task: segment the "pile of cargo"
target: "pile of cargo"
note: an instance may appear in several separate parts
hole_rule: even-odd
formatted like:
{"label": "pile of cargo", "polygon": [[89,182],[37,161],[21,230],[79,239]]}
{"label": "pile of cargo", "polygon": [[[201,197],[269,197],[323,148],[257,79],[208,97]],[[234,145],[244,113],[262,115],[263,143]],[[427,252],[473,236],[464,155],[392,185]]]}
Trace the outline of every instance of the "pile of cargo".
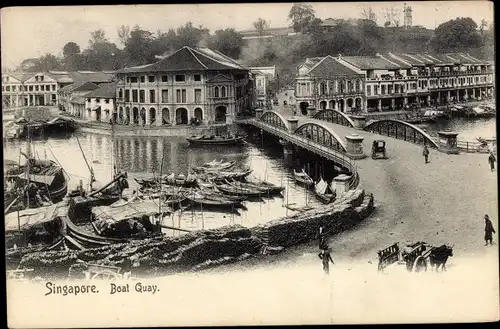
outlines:
{"label": "pile of cargo", "polygon": [[100,265],[122,267],[127,258],[134,257],[138,262],[138,267],[134,268],[134,275],[141,277],[163,275],[173,273],[197,270],[221,263],[226,263],[250,257],[252,255],[259,254],[262,248],[262,243],[259,239],[251,235],[250,229],[238,226],[227,227],[190,233],[179,237],[168,237],[135,241],[130,243],[116,244],[98,248],[81,251],[45,251],[32,253],[23,257],[19,268],[36,268],[38,276],[45,278],[66,277],[70,274],[74,278],[81,277],[80,273],[86,270],[85,262]]}
{"label": "pile of cargo", "polygon": [[321,208],[307,211],[291,216],[279,219],[257,226],[252,229],[253,233],[267,245],[273,247],[288,247],[311,241],[317,239],[318,230],[321,225],[328,234],[336,234],[345,230],[353,226],[367,217],[373,209],[373,196],[369,196],[365,195],[364,190],[358,189],[350,191],[342,198],[333,203]]}

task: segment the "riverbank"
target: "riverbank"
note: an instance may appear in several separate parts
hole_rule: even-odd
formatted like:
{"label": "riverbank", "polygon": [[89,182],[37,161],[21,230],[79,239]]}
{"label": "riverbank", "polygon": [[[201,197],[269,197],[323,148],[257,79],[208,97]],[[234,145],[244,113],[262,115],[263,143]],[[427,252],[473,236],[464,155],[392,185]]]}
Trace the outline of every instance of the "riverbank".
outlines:
{"label": "riverbank", "polygon": [[[351,228],[369,216],[374,209],[373,195],[365,195],[364,189],[356,189],[348,192],[332,204],[291,216],[278,219],[249,229],[238,225],[211,230],[202,230],[177,237],[168,237],[138,241],[79,251],[45,251],[29,253],[23,256],[19,268],[35,269],[32,275],[48,279],[67,277],[69,271],[71,279],[84,278],[83,272],[87,269],[88,263],[121,267],[126,258],[137,257],[140,264],[134,271],[138,277],[153,277],[176,273],[198,271],[255,257],[264,258],[290,247],[316,240],[319,226],[323,225],[327,235],[335,235]],[[21,251],[8,253],[8,259],[21,256]]]}

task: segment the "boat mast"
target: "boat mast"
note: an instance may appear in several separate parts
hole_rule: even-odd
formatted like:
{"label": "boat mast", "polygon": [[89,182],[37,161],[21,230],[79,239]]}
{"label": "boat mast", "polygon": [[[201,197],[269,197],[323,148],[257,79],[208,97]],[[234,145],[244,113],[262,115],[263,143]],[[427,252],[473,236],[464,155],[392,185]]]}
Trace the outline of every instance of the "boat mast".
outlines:
{"label": "boat mast", "polygon": [[85,162],[90,172],[91,177],[90,182],[90,188],[92,188],[92,184],[95,180],[95,178],[94,173],[92,168],[89,164],[86,157],[84,152],[79,141],[79,139],[77,135],[75,134],[76,139],[79,147],[80,149]]}

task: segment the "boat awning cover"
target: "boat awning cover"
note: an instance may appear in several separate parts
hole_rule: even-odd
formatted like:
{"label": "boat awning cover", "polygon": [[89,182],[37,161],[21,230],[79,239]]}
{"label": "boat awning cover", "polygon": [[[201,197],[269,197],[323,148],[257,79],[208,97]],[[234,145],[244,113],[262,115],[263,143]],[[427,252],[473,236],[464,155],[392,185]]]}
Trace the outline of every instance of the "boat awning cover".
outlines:
{"label": "boat awning cover", "polygon": [[316,184],[315,188],[317,193],[321,194],[325,194],[326,190],[327,190],[328,184],[321,178],[319,182]]}
{"label": "boat awning cover", "polygon": [[64,203],[59,203],[44,207],[34,208],[23,210],[19,212],[19,221],[18,218],[18,212],[13,212],[5,215],[5,232],[17,231],[20,227],[21,230],[25,230],[33,226],[38,225],[49,222],[58,217],[67,216],[68,212],[68,206]]}
{"label": "boat awning cover", "polygon": [[[99,227],[99,221],[107,223],[111,221],[114,222],[137,218],[144,216],[151,216],[159,214],[158,200],[140,200],[138,201],[128,202],[107,206],[93,207],[92,212],[96,219],[95,225]],[[162,207],[162,213],[166,213],[170,212],[170,209],[166,207]]]}
{"label": "boat awning cover", "polygon": [[[32,182],[43,184],[50,186],[54,180],[55,176],[53,175],[41,175],[31,174],[29,178]],[[21,180],[25,180],[26,178],[26,174],[23,173],[18,176]]]}
{"label": "boat awning cover", "polygon": [[472,112],[473,110],[476,114],[480,114],[485,112],[486,111],[482,108],[478,107],[474,107],[473,109],[472,107]]}

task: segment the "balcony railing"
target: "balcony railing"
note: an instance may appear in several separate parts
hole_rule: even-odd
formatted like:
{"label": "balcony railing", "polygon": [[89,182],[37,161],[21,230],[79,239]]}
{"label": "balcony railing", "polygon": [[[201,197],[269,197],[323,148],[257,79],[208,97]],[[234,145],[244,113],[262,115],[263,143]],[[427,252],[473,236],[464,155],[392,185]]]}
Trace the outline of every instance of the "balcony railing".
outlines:
{"label": "balcony railing", "polygon": [[370,77],[365,80],[369,81],[399,81],[416,80],[418,77],[418,75],[409,75],[407,76],[383,76],[385,77],[380,76]]}

